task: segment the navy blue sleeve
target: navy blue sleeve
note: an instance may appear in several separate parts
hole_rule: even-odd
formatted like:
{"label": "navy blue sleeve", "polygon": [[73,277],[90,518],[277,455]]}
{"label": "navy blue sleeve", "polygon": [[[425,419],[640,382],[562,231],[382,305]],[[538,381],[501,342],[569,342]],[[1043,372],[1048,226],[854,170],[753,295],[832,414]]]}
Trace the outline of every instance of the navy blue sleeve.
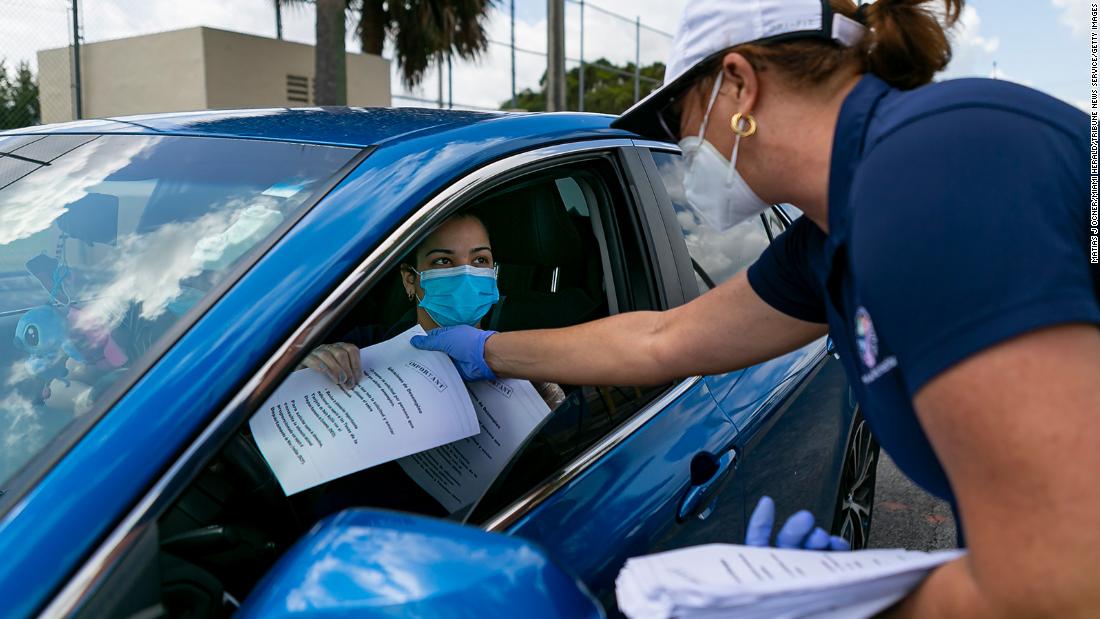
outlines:
{"label": "navy blue sleeve", "polygon": [[747,270],[747,276],[750,286],[767,304],[785,314],[804,321],[819,323],[827,322],[824,300],[824,233],[811,221],[804,216],[796,220],[791,227],[776,238]]}
{"label": "navy blue sleeve", "polygon": [[1069,127],[1081,127],[1077,134],[1020,113],[990,109],[963,108],[920,119],[895,131],[870,149],[853,180],[850,255],[854,276],[879,335],[896,357],[910,396],[947,368],[999,342],[1036,329],[1061,323],[1100,323],[1097,289],[1100,269],[1090,264],[1088,245],[1088,121],[1084,114],[1070,118]]}

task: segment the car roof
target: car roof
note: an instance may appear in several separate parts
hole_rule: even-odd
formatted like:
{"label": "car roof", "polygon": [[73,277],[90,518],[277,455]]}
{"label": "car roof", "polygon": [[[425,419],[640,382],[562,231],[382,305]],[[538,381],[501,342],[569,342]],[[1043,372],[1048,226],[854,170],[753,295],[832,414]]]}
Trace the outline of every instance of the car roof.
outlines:
{"label": "car roof", "polygon": [[[540,114],[505,112],[485,112],[407,108],[316,107],[312,108],[277,108],[167,113],[88,120],[38,126],[0,132],[0,136],[48,133],[179,135],[246,138],[363,147],[382,144],[415,134],[460,128],[505,118],[512,122],[546,115]],[[586,129],[608,127],[614,116],[570,113],[557,115],[561,120],[560,128],[565,128],[583,118],[580,124]]]}

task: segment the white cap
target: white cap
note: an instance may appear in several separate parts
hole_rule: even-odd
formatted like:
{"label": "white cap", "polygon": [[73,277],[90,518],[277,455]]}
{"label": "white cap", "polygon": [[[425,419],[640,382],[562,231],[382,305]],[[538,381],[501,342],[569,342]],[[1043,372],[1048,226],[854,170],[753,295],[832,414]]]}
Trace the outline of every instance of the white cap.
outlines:
{"label": "white cap", "polygon": [[858,22],[833,11],[828,0],[688,0],[673,42],[662,86],[622,114],[611,125],[651,137],[668,137],[660,124],[659,112],[699,76],[699,70],[713,57],[734,46],[747,43],[760,43],[809,38],[833,41],[845,46],[854,46],[861,40],[867,28]]}

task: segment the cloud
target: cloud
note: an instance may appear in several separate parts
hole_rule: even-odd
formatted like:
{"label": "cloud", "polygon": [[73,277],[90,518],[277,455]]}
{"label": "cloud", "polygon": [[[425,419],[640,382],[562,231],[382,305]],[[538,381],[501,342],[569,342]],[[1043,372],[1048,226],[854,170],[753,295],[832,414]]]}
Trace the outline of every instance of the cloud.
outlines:
{"label": "cloud", "polygon": [[143,140],[129,140],[121,143],[95,140],[53,161],[49,168],[40,168],[5,188],[3,209],[4,225],[0,230],[0,246],[22,239],[49,228],[57,218],[65,212],[67,205],[87,195],[89,188],[102,182],[106,177],[125,166],[148,144]]}
{"label": "cloud", "polygon": [[1087,35],[1091,18],[1090,7],[1090,0],[1051,0],[1052,5],[1060,14],[1059,18],[1062,24],[1068,27],[1074,36],[1079,36],[1083,38]]}
{"label": "cloud", "polygon": [[990,76],[995,58],[994,54],[1000,47],[1000,37],[985,35],[982,31],[982,21],[977,9],[972,5],[966,5],[963,10],[959,19],[949,32],[952,45],[952,59],[943,74],[943,78],[950,78],[968,76]]}
{"label": "cloud", "polygon": [[248,200],[231,199],[196,220],[164,224],[149,232],[128,234],[117,239],[117,249],[102,267],[108,271],[105,281],[93,290],[85,291],[84,296],[92,299],[81,311],[79,321],[80,328],[91,330],[117,327],[131,307],[139,307],[141,319],[154,320],[163,314],[184,292],[182,282],[207,270],[215,270],[222,276],[230,264],[250,249],[282,220],[275,199],[265,196],[259,196]]}

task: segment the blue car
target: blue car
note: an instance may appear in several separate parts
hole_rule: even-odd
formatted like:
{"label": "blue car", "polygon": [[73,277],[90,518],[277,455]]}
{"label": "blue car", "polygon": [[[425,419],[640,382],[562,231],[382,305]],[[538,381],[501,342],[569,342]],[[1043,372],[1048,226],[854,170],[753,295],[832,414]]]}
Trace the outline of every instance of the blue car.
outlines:
{"label": "blue car", "polygon": [[532,433],[472,509],[456,515],[418,507],[415,484],[396,475],[364,486],[337,479],[318,493],[286,496],[248,433],[248,419],[312,348],[352,329],[398,325],[409,308],[396,272],[403,257],[440,222],[457,211],[478,213],[492,239],[502,297],[490,326],[498,330],[561,327],[627,311],[665,309],[686,303],[746,267],[800,213],[783,205],[723,233],[710,228],[684,207],[678,148],[610,128],[608,116],[585,114],[504,114],[404,109],[324,109],[201,112],[77,122],[0,133],[0,589],[4,615],[155,616],[502,616],[561,617],[615,615],[614,580],[626,557],[684,546],[742,540],[748,513],[762,494],[774,496],[782,518],[802,507],[858,548],[867,542],[878,453],[827,338],[765,363],[723,375],[686,377],[664,385],[562,385],[566,400]]}

